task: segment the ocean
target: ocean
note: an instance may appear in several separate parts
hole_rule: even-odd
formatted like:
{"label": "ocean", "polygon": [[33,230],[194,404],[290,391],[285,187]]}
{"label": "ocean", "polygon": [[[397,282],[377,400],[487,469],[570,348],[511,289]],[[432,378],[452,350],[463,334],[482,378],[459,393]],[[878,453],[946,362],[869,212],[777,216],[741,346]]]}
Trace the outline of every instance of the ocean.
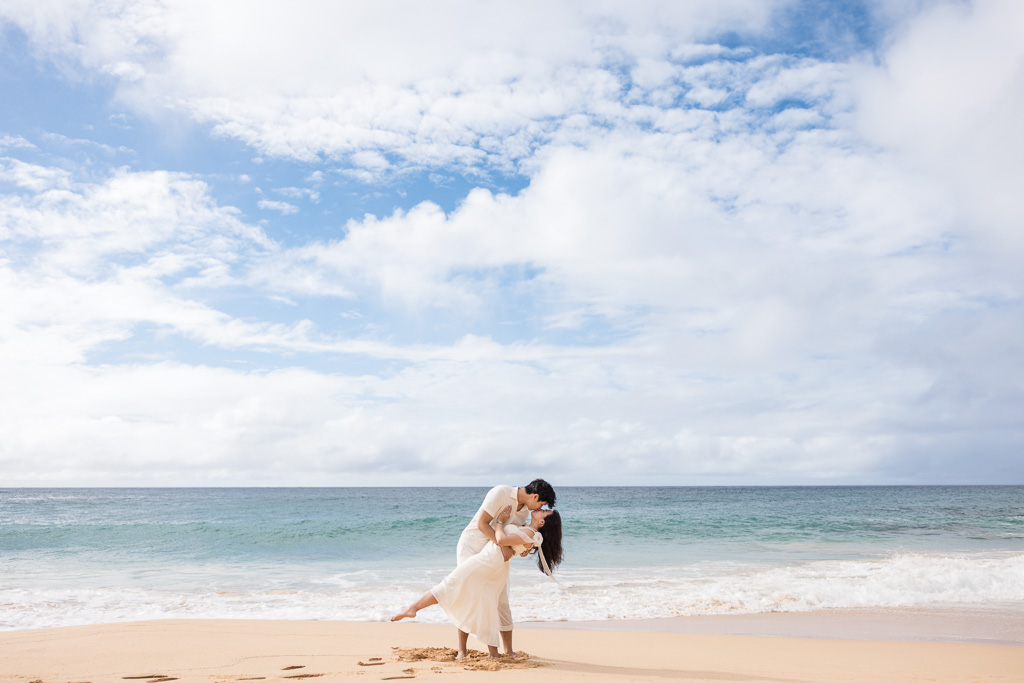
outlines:
{"label": "ocean", "polygon": [[[512,560],[512,608],[517,621],[580,621],[805,611],[851,607],[987,607],[1024,611],[1024,486],[926,486],[918,487],[557,487],[564,527],[565,560],[552,581],[539,572],[533,559]],[[0,631],[166,618],[304,619],[364,621],[384,619],[422,594],[454,567],[456,542],[488,488],[272,488],[0,489]],[[429,623],[446,623],[441,609],[427,609],[416,620]]]}

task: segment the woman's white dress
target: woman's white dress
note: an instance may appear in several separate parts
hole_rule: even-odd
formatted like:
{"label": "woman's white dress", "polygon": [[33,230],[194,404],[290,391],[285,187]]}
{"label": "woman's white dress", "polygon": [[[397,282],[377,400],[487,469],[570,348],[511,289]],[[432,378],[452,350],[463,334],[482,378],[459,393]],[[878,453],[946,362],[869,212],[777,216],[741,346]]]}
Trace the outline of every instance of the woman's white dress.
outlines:
{"label": "woman's white dress", "polygon": [[[505,561],[500,547],[490,542],[483,550],[466,560],[430,590],[451,621],[461,630],[471,634],[479,641],[489,646],[497,647],[500,642],[498,607],[498,600],[507,580],[509,565]],[[509,524],[504,527],[506,535],[517,535],[527,543],[542,544],[542,536],[537,530],[532,541],[519,527]],[[512,546],[517,556],[527,549],[524,545]]]}

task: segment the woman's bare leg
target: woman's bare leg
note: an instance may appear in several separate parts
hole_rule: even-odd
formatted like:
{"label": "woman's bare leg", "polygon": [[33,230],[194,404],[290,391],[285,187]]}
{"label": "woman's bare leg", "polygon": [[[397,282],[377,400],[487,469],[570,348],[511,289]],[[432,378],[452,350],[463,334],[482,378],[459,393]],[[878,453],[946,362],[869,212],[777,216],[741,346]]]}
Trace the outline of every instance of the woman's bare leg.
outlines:
{"label": "woman's bare leg", "polygon": [[436,598],[428,591],[409,607],[404,611],[398,613],[391,618],[391,621],[398,621],[405,618],[411,618],[415,617],[418,611],[432,605],[438,604]]}
{"label": "woman's bare leg", "polygon": [[[405,618],[411,618],[415,617],[419,610],[437,604],[436,598],[428,591],[408,608],[392,617],[390,621],[398,621]],[[468,633],[458,629],[459,648],[456,659],[461,659],[465,657],[467,653]],[[488,646],[489,655],[494,658],[499,657],[499,652],[497,648],[493,646]]]}
{"label": "woman's bare leg", "polygon": [[[462,660],[467,656],[468,650],[468,640],[469,634],[459,629],[458,632],[458,649],[456,657],[456,660]],[[497,648],[493,646],[488,646],[489,656],[493,658],[497,658],[500,656]]]}

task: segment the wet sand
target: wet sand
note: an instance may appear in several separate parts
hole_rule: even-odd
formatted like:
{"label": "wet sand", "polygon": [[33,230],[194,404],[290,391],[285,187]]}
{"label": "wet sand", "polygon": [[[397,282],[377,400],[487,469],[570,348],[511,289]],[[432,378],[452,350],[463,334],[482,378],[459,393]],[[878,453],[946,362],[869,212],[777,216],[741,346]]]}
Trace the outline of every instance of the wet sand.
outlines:
{"label": "wet sand", "polygon": [[567,628],[576,630],[625,631],[840,639],[857,640],[975,643],[1024,646],[1024,605],[1011,605],[898,608],[855,608],[797,612],[733,615],[716,615],[640,620],[617,620],[566,622],[529,622],[518,624],[522,628]]}

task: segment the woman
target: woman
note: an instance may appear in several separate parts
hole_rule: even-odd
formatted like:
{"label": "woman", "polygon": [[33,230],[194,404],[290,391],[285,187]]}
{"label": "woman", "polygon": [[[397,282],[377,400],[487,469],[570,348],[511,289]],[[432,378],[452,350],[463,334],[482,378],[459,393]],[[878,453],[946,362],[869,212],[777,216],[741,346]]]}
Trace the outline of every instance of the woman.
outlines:
{"label": "woman", "polygon": [[[504,588],[508,567],[504,559],[500,546],[510,546],[517,555],[525,556],[532,551],[537,552],[539,569],[551,577],[551,570],[562,561],[561,522],[559,513],[554,510],[536,510],[532,512],[529,524],[521,527],[506,523],[511,513],[511,506],[506,506],[495,519],[499,522],[495,529],[497,545],[491,544],[461,564],[439,583],[405,610],[392,617],[391,621],[415,617],[419,610],[438,603],[458,629],[471,634],[487,646],[492,657],[498,657],[497,647],[500,641],[497,604],[499,595]],[[459,651],[458,658],[465,657],[465,652]]]}

